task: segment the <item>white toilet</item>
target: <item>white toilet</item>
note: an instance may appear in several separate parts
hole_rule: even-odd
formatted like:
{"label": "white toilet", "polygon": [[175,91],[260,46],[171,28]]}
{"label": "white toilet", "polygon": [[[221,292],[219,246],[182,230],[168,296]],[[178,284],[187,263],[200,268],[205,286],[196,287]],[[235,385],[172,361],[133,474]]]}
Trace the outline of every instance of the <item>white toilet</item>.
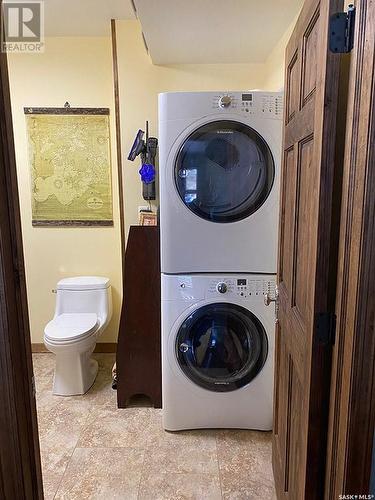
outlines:
{"label": "white toilet", "polygon": [[108,278],[92,276],[80,276],[60,280],[57,285],[57,298],[54,318],[46,326],[44,332],[44,342],[47,349],[56,355],[56,365],[54,378],[53,393],[57,395],[76,395],[85,394],[95,381],[98,369],[97,361],[90,358],[98,338],[103,332],[111,319],[112,311],[112,300],[110,282]]}

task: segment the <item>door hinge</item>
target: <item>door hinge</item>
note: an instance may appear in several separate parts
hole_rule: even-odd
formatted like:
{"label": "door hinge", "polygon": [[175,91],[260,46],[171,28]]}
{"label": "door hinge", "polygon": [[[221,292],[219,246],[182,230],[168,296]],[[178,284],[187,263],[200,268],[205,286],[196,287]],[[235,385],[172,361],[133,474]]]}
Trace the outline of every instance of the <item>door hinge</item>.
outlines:
{"label": "door hinge", "polygon": [[334,14],[330,17],[329,28],[329,47],[331,52],[336,53],[348,53],[353,49],[354,41],[355,9],[354,4],[349,4],[347,12],[339,12]]}
{"label": "door hinge", "polygon": [[315,317],[315,325],[316,337],[318,341],[322,344],[327,345],[334,345],[335,341],[336,321],[336,315],[330,311],[325,313],[317,313]]}

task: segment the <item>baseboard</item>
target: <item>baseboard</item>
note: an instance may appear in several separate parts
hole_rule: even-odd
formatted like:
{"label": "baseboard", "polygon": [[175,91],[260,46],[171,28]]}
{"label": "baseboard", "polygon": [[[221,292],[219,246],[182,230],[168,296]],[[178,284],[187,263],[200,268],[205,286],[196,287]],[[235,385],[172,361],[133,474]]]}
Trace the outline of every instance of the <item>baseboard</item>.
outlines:
{"label": "baseboard", "polygon": [[117,349],[117,343],[113,342],[109,342],[105,343],[97,343],[94,352],[97,353],[116,353]]}
{"label": "baseboard", "polygon": [[32,343],[31,346],[32,353],[47,353],[49,352],[46,348],[44,344],[45,343]]}
{"label": "baseboard", "polygon": [[[117,347],[117,343],[113,342],[107,342],[102,343],[97,343],[94,352],[97,353],[116,353]],[[32,353],[47,353],[49,352],[45,346],[44,343],[32,343],[31,345]]]}

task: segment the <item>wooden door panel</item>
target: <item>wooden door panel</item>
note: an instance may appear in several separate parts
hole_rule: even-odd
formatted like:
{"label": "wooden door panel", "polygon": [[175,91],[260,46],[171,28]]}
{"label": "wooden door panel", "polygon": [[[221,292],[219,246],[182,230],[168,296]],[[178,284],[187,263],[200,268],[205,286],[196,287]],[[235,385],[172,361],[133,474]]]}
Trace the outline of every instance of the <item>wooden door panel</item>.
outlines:
{"label": "wooden door panel", "polygon": [[314,110],[315,106],[314,99],[310,98],[304,105],[302,109],[298,113],[298,120],[294,120],[290,123],[286,124],[287,125],[284,130],[284,140],[285,148],[289,148],[296,147],[296,150],[298,150],[297,146],[303,137],[308,137],[314,133]]}
{"label": "wooden door panel", "polygon": [[286,101],[286,115],[288,123],[293,119],[298,109],[298,98],[299,76],[299,63],[298,52],[296,51],[290,61],[287,68],[287,87],[288,91]]}
{"label": "wooden door panel", "polygon": [[[293,361],[295,365],[295,368],[302,381],[305,381],[305,369],[306,357],[305,353],[306,349],[304,331],[298,314],[296,314],[296,308],[293,308],[289,315],[290,307],[285,307],[285,306],[280,299],[279,318],[279,341],[281,345],[280,350],[282,354],[282,348],[286,348],[290,352],[293,348]],[[285,296],[284,287],[282,283],[279,287],[279,297]],[[275,378],[275,387],[279,386],[277,381]],[[280,360],[280,372],[282,372],[282,365]]]}
{"label": "wooden door panel", "polygon": [[331,346],[323,345],[316,329],[317,314],[328,311],[327,290],[331,236],[330,217],[333,183],[335,127],[337,92],[338,59],[328,52],[328,21],[330,14],[339,9],[342,2],[338,0],[306,0],[286,50],[285,94],[286,98],[284,123],[279,242],[279,323],[277,331],[274,412],[273,465],[278,498],[301,500],[305,498],[322,498],[324,464],[325,442],[324,429],[328,412],[325,403],[326,393],[324,389],[330,364]]}
{"label": "wooden door panel", "polygon": [[277,490],[278,494],[278,498],[282,498],[285,490],[286,492],[285,483],[286,470],[287,454],[287,426],[288,401],[283,397],[288,394],[289,374],[288,357],[285,343],[281,341],[283,330],[279,321],[276,328],[275,372],[275,381],[278,381],[275,385],[274,402],[274,417],[273,440],[273,464]]}
{"label": "wooden door panel", "polygon": [[[280,339],[280,324],[277,322],[275,330],[275,355],[274,359],[275,365],[275,379],[278,380],[281,386],[283,382],[279,379],[284,375],[285,371],[281,365],[283,358],[281,358],[281,347],[282,345]],[[274,412],[273,431],[276,436],[279,434],[280,420],[280,406],[279,395],[280,391],[275,391],[274,398]]]}
{"label": "wooden door panel", "polygon": [[303,385],[298,374],[291,355],[288,353],[288,402],[287,425],[287,433],[286,448],[287,456],[284,481],[285,487],[285,491],[288,491],[293,498],[300,499],[304,498],[304,473],[300,466],[305,460],[305,448],[300,445],[304,438],[303,423],[301,416],[301,404],[303,404]]}
{"label": "wooden door panel", "polygon": [[[292,248],[288,248],[288,243],[289,245],[293,242],[294,228],[294,215],[296,184],[296,166],[295,168],[296,156],[294,153],[294,147],[286,150],[284,154],[284,168],[282,186],[282,192],[289,192],[289,197],[285,198],[281,210],[281,221],[280,244],[283,251],[280,256],[279,273],[279,281],[284,283],[284,286],[289,290],[291,289],[292,283],[293,255]],[[289,224],[285,224],[285,220],[289,221]]]}
{"label": "wooden door panel", "polygon": [[301,109],[312,96],[316,88],[317,60],[317,52],[319,29],[319,15],[320,11],[318,6],[311,20],[303,37],[303,63],[302,78],[301,101]]}
{"label": "wooden door panel", "polygon": [[275,410],[274,437],[274,465],[282,465],[275,474],[279,499],[284,494],[293,495],[289,498],[303,499],[303,495],[298,496],[304,484],[304,470],[300,466],[304,459],[305,447],[301,447],[301,442],[304,438],[302,415],[301,409],[303,404],[303,391],[304,379],[301,380],[301,366],[297,366],[295,359],[291,357],[290,351],[285,342],[281,341],[283,335],[288,326],[283,327],[279,322],[278,328],[276,357],[279,363],[278,380],[275,402],[278,402],[277,413]]}
{"label": "wooden door panel", "polygon": [[[295,231],[292,252],[294,259],[292,273],[292,285],[290,289],[284,288],[287,294],[290,299],[291,307],[296,309],[295,313],[298,315],[301,326],[305,330],[307,321],[311,319],[311,309],[313,302],[312,271],[311,262],[313,262],[313,248],[311,244],[315,223],[314,219],[316,200],[315,185],[316,175],[312,162],[314,141],[312,134],[307,137],[303,137],[298,144],[297,165],[296,199],[295,212]],[[285,195],[287,198],[288,194],[286,191]]]}

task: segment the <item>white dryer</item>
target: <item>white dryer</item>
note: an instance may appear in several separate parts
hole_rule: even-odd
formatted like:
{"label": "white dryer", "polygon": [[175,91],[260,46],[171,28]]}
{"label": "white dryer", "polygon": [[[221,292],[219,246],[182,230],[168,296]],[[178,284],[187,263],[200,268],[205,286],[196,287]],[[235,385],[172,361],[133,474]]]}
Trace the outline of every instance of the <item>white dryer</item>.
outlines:
{"label": "white dryer", "polygon": [[162,275],[162,369],[163,425],[166,430],[175,430],[205,428],[236,428],[268,430],[272,429],[273,399],[273,360],[275,325],[275,310],[273,306],[266,306],[264,300],[266,292],[272,297],[275,293],[275,276],[235,274],[209,275],[198,274],[194,275]]}
{"label": "white dryer", "polygon": [[251,91],[245,92],[183,92],[159,94],[159,142],[161,245],[161,272],[173,274],[196,272],[243,272],[276,273],[280,166],[281,154],[283,96],[279,93]]}

